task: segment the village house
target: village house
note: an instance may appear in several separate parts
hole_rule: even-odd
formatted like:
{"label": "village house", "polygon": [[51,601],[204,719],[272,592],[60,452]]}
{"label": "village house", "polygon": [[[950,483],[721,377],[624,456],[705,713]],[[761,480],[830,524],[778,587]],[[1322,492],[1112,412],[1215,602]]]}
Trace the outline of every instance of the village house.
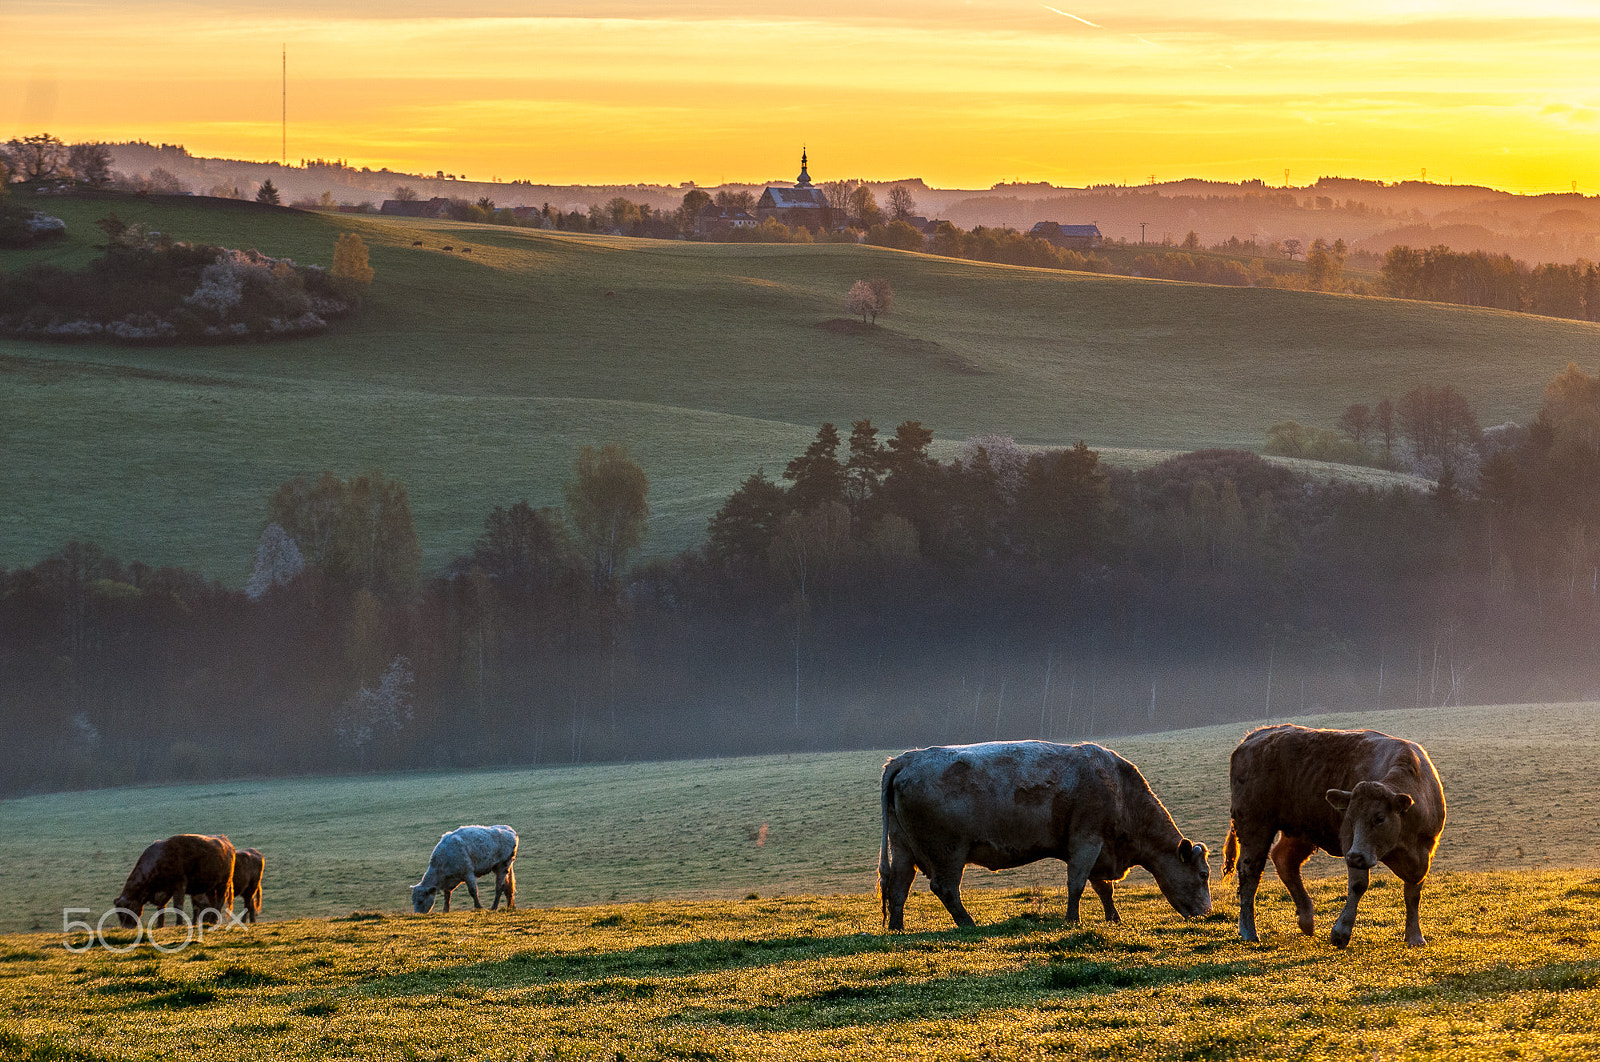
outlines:
{"label": "village house", "polygon": [[380,209],[379,214],[405,217],[436,218],[442,216],[449,208],[451,200],[443,197],[434,197],[427,200],[401,200],[389,199],[384,201]]}
{"label": "village house", "polygon": [[1102,246],[1103,237],[1096,224],[1063,225],[1052,221],[1042,221],[1033,226],[1028,235],[1043,239],[1059,248],[1077,250],[1093,249]]}
{"label": "village house", "polygon": [[754,227],[759,224],[758,219],[749,212],[742,210],[727,211],[712,203],[705,206],[695,217],[695,234],[700,237],[713,238],[726,235],[730,230]]}

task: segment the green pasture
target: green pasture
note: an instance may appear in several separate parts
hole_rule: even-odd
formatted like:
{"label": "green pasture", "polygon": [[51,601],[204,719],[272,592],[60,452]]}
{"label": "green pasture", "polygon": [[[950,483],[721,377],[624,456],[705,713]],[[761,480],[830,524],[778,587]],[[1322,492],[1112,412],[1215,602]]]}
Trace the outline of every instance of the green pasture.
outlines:
{"label": "green pasture", "polygon": [[[864,247],[709,245],[550,234],[488,226],[253,209],[247,205],[129,200],[51,200],[73,237],[55,248],[0,254],[4,269],[35,259],[77,265],[93,254],[93,220],[111,210],[174,234],[326,263],[337,231],[357,230],[371,246],[378,277],[366,312],[328,336],[282,344],[138,349],[0,341],[0,444],[6,453],[0,563],[27,563],[71,536],[92,537],[125,556],[194,565],[234,583],[242,579],[269,491],[293,473],[380,467],[408,482],[429,565],[468,547],[488,507],[520,499],[554,504],[578,444],[626,442],[652,475],[657,521],[650,548],[670,551],[694,540],[716,501],[758,465],[775,473],[824,420],[921,418],[948,440],[1002,430],[1026,442],[1155,449],[1257,444],[1267,423],[1287,416],[1327,424],[1347,402],[1401,391],[1419,379],[1455,379],[1490,422],[1531,412],[1544,381],[1573,357],[1588,362],[1600,333],[1589,325],[1453,307],[1282,291],[1229,289],[990,266]],[[895,282],[897,311],[870,335],[825,330],[852,279],[876,273]]]}
{"label": "green pasture", "polygon": [[[127,559],[186,564],[237,585],[245,577],[270,491],[291,474],[380,468],[408,483],[428,567],[469,548],[489,508],[521,499],[555,505],[580,444],[626,443],[650,474],[655,521],[647,552],[668,552],[696,541],[717,501],[759,465],[775,476],[823,422],[923,420],[948,447],[971,435],[1006,431],[1025,443],[1164,450],[1259,445],[1268,424],[1287,417],[1329,425],[1346,403],[1399,394],[1420,381],[1452,380],[1472,398],[1486,424],[1532,414],[1544,383],[1570,360],[1593,362],[1600,330],[1589,324],[1458,307],[1289,291],[1224,288],[1003,267],[858,246],[720,245],[569,235],[445,222],[258,209],[251,203],[125,199],[50,199],[71,238],[48,249],[0,252],[0,269],[35,261],[82,265],[100,235],[92,222],[111,211],[171,234],[328,264],[336,234],[355,230],[370,245],[377,278],[364,313],[322,337],[275,344],[138,348],[0,340],[0,564],[29,564],[71,537],[92,538]],[[896,309],[876,331],[833,328],[851,282],[876,274],[894,282]]]}
{"label": "green pasture", "polygon": [[[265,917],[273,919],[404,909],[439,834],[463,823],[510,823],[523,839],[517,867],[520,904],[530,907],[673,899],[735,899],[747,895],[872,892],[880,832],[878,779],[887,752],[868,751],[709,760],[249,781],[49,794],[0,802],[0,932],[47,931],[58,926],[64,905],[107,909],[140,851],[152,840],[180,832],[226,833],[237,845],[258,847],[267,857]],[[1600,704],[1402,710],[1313,717],[1315,725],[1371,726],[1420,741],[1429,749],[1444,780],[1450,813],[1436,865],[1454,872],[1600,866],[1600,788],[1592,769],[1600,754]],[[1227,827],[1227,757],[1250,723],[1147,735],[1098,737],[1139,765],[1182,829],[1219,853]],[[1059,883],[1064,870],[1054,861],[996,875],[970,869],[969,886],[1011,888]],[[1317,856],[1306,872],[1342,875],[1342,863]],[[928,907],[928,929],[946,916]]]}

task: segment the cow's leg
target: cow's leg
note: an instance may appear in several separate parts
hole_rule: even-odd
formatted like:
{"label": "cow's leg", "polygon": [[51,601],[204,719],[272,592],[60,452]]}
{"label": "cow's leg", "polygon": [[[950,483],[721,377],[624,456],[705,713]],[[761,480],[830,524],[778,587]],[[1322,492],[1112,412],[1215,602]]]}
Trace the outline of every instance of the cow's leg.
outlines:
{"label": "cow's leg", "polygon": [[1410,947],[1424,947],[1427,943],[1420,929],[1420,900],[1424,881],[1420,879],[1415,881],[1404,881],[1404,897],[1406,909],[1406,941]]}
{"label": "cow's leg", "polygon": [[1357,910],[1360,899],[1369,888],[1370,869],[1350,866],[1348,870],[1348,892],[1345,905],[1331,931],[1331,941],[1336,947],[1343,948],[1349,944],[1357,916]]}
{"label": "cow's leg", "polygon": [[1082,893],[1089,880],[1090,875],[1102,849],[1102,842],[1097,838],[1091,841],[1084,841],[1073,845],[1069,850],[1067,861],[1068,867],[1068,902],[1067,921],[1076,923],[1079,919],[1079,909]]}
{"label": "cow's leg", "polygon": [[974,926],[975,922],[962,903],[960,893],[960,887],[965,865],[965,859],[958,862],[954,860],[932,867],[928,873],[931,889],[944,905],[958,927]]}
{"label": "cow's leg", "polygon": [[515,910],[514,895],[515,886],[514,871],[510,863],[496,870],[496,887],[494,903],[492,909],[497,909],[503,892],[509,910]]}
{"label": "cow's leg", "polygon": [[1302,879],[1301,870],[1304,863],[1315,850],[1315,845],[1303,839],[1283,834],[1271,848],[1270,854],[1278,875],[1294,900],[1299,928],[1306,935],[1314,934],[1314,909],[1311,899]]}
{"label": "cow's leg", "polygon": [[[1237,866],[1239,903],[1239,933],[1242,940],[1254,943],[1258,938],[1255,922],[1255,899],[1260,879],[1267,861],[1274,831],[1262,836],[1239,831],[1238,836],[1239,854]],[[1237,818],[1234,825],[1237,831]]]}
{"label": "cow's leg", "polygon": [[478,893],[476,875],[469,871],[465,879],[465,883],[467,890],[473,901],[476,909],[482,909],[482,905]]}
{"label": "cow's leg", "polygon": [[448,888],[442,889],[444,896],[444,904],[443,909],[444,913],[449,913],[450,909],[451,897],[456,886],[451,884]]}
{"label": "cow's leg", "polygon": [[889,931],[904,931],[904,909],[917,872],[917,864],[908,846],[891,833],[889,844],[889,865],[886,873],[880,868],[880,887]]}
{"label": "cow's leg", "polygon": [[1111,923],[1121,923],[1120,915],[1115,906],[1113,896],[1114,882],[1107,880],[1091,879],[1090,884],[1102,902],[1106,922]]}

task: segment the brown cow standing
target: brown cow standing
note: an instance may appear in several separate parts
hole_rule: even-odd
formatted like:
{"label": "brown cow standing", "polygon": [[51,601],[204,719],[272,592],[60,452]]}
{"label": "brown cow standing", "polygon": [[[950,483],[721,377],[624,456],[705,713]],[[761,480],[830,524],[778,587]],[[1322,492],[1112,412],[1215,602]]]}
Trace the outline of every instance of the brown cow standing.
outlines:
{"label": "brown cow standing", "polygon": [[879,870],[882,911],[889,930],[903,929],[905,902],[918,868],[928,876],[932,889],[960,927],[975,924],[960,900],[960,881],[968,863],[999,871],[1053,856],[1067,863],[1069,921],[1077,921],[1083,886],[1092,883],[1109,922],[1120,921],[1113,899],[1113,882],[1123,879],[1134,864],[1147,868],[1172,906],[1186,917],[1202,916],[1211,912],[1206,847],[1186,840],[1136,767],[1116,753],[1095,744],[1063,745],[1038,740],[917,749],[887,761],[881,780],[883,826]]}
{"label": "brown cow standing", "polygon": [[[220,924],[224,911],[231,911],[235,850],[226,836],[217,835],[180,834],[153,843],[144,850],[115,901],[121,923],[128,928],[134,928],[146,903],[162,908],[170,899],[180,910],[186,894],[195,897],[197,923],[209,913]],[[165,926],[164,912],[156,924]]]}
{"label": "brown cow standing", "polygon": [[1420,894],[1446,818],[1445,798],[1437,772],[1421,745],[1374,731],[1339,731],[1280,725],[1252,730],[1232,753],[1230,771],[1232,824],[1224,847],[1223,875],[1238,867],[1240,905],[1239,930],[1242,940],[1257,941],[1253,901],[1268,855],[1295,902],[1299,928],[1308,936],[1314,932],[1314,909],[1301,877],[1301,866],[1317,848],[1346,860],[1349,886],[1345,905],[1331,932],[1332,944],[1342,948],[1350,942],[1360,899],[1369,886],[1369,871],[1383,862],[1404,882],[1407,943],[1424,946],[1419,919]]}
{"label": "brown cow standing", "polygon": [[236,851],[233,876],[234,895],[243,901],[245,909],[242,921],[255,924],[262,906],[262,880],[264,869],[264,859],[259,851],[253,847]]}

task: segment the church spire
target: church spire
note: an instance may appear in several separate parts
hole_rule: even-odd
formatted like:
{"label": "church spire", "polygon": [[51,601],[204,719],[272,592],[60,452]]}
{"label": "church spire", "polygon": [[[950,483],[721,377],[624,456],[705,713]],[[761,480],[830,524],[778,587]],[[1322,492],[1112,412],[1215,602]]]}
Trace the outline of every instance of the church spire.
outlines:
{"label": "church spire", "polygon": [[796,182],[796,188],[807,188],[811,187],[812,183],[807,171],[807,157],[805,149],[803,145],[801,164],[801,170]]}

